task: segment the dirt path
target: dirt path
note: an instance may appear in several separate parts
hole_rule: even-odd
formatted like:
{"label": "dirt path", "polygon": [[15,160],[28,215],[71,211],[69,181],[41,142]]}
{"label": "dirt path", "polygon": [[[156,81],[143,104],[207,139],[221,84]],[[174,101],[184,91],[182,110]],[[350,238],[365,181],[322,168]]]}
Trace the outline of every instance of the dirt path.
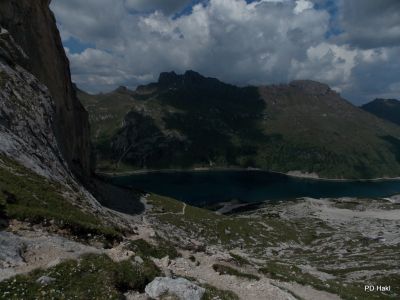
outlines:
{"label": "dirt path", "polygon": [[182,210],[181,212],[173,212],[157,213],[151,213],[152,216],[163,215],[178,215],[180,216],[185,215],[186,210],[187,206],[187,204],[185,203],[183,203]]}

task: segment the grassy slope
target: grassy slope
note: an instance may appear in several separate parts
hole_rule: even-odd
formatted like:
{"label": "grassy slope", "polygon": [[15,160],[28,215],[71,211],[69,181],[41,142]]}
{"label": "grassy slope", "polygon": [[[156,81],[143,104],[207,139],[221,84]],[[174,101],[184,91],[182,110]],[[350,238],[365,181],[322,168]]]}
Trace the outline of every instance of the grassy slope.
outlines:
{"label": "grassy slope", "polygon": [[[162,258],[168,255],[171,259],[180,256],[175,247],[166,241],[159,239],[156,245],[151,245],[143,240],[132,241],[127,248],[134,251],[144,259],[144,264],[135,263],[133,258],[120,262],[113,262],[108,256],[95,254],[85,255],[77,260],[69,260],[49,269],[39,269],[24,275],[19,275],[4,281],[0,282],[0,299],[122,299],[125,292],[132,291],[143,292],[146,285],[156,277],[162,275],[159,269],[152,263],[151,258]],[[123,232],[103,224],[102,220],[95,216],[85,212],[69,203],[62,195],[63,187],[33,173],[7,157],[0,156],[0,219],[6,220],[15,219],[45,226],[57,226],[80,240],[86,240],[90,232],[91,237],[105,242],[112,242],[119,241],[122,237]],[[219,290],[210,285],[202,285],[207,289],[203,300],[212,299],[217,296],[225,300],[233,300],[237,299],[236,295],[228,291]],[[41,285],[36,281],[43,276],[48,276],[56,280],[48,285]]]}
{"label": "grassy slope", "polygon": [[237,166],[242,167],[257,167],[282,172],[295,170],[318,173],[321,177],[336,178],[357,178],[394,177],[400,175],[400,143],[397,139],[400,135],[400,128],[390,123],[379,119],[335,96],[329,95],[310,95],[289,87],[264,87],[259,89],[260,95],[255,88],[241,89],[211,80],[206,86],[185,86],[174,89],[154,88],[158,85],[152,85],[148,92],[116,92],[93,96],[80,92],[79,97],[90,112],[93,129],[93,139],[100,155],[99,166],[106,170],[120,171],[133,170],[141,167],[137,161],[123,160],[115,170],[115,161],[121,156],[110,148],[110,142],[121,127],[123,118],[131,107],[138,112],[144,111],[152,116],[154,122],[162,132],[169,130],[176,131],[189,140],[185,148],[176,148],[169,158],[161,161],[146,161],[148,168],[180,168],[209,167],[211,161],[215,167]]}
{"label": "grassy slope", "polygon": [[15,219],[48,226],[52,223],[62,229],[66,229],[73,235],[80,237],[84,237],[88,234],[96,235],[109,241],[120,240],[122,233],[116,228],[110,227],[97,217],[84,211],[68,202],[62,194],[65,190],[60,184],[52,182],[34,173],[15,162],[3,156],[0,156],[0,215],[4,216],[8,219]]}
{"label": "grassy slope", "polygon": [[259,90],[266,102],[268,115],[261,125],[266,135],[276,136],[274,148],[267,144],[264,151],[267,155],[261,157],[259,164],[266,162],[271,165],[273,170],[302,170],[303,166],[308,166],[308,171],[317,173],[325,177],[364,178],[391,176],[396,176],[400,175],[399,154],[399,143],[397,139],[400,135],[400,129],[396,126],[371,115],[332,94],[323,96],[311,96],[293,89],[274,87],[264,87]]}
{"label": "grassy slope", "polygon": [[[69,260],[49,269],[43,270],[37,270],[25,275],[20,275],[0,283],[0,299],[91,299],[124,299],[123,294],[129,290],[133,290],[143,292],[146,285],[156,277],[160,275],[160,271],[147,257],[142,264],[135,263],[132,258],[118,263],[112,261],[107,255],[97,255],[92,254],[85,255],[78,260]],[[41,276],[47,276],[56,280],[46,285],[42,285],[36,282]]]}
{"label": "grassy slope", "polygon": [[91,125],[91,134],[96,144],[100,143],[111,138],[121,126],[123,118],[129,111],[134,106],[134,102],[129,94],[115,92],[108,94],[91,95],[79,90],[78,89],[77,93],[80,100],[88,111]]}
{"label": "grassy slope", "polygon": [[[96,299],[100,300],[107,299],[125,299],[124,294],[129,291],[134,291],[143,293],[146,286],[149,283],[157,276],[163,276],[162,273],[152,261],[153,254],[146,249],[142,249],[136,254],[141,256],[143,263],[138,263],[132,258],[119,262],[113,262],[108,256],[91,254],[85,255],[77,260],[68,260],[54,267],[44,270],[38,269],[26,275],[19,275],[7,280],[0,282],[0,299],[12,300],[23,299]],[[229,291],[220,290],[209,284],[201,284],[206,290],[202,300],[211,300],[217,298],[223,300],[236,300],[239,298],[235,294]],[[36,281],[43,276],[53,277],[54,281],[46,285],[41,285]],[[171,255],[170,251],[164,252],[158,250],[156,257],[162,258],[167,255]],[[145,247],[155,248],[156,247],[148,244]],[[144,245],[144,241],[136,243]]]}

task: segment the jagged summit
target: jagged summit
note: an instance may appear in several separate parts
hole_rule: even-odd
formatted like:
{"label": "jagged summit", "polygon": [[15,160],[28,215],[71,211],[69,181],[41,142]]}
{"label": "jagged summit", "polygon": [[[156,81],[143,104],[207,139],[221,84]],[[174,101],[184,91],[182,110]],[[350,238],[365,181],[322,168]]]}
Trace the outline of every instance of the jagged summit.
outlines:
{"label": "jagged summit", "polygon": [[159,84],[166,85],[173,83],[175,83],[179,78],[179,76],[173,71],[171,72],[164,72],[160,73],[158,81]]}
{"label": "jagged summit", "polygon": [[113,91],[114,93],[129,94],[134,92],[125,86],[120,86]]}
{"label": "jagged summit", "polygon": [[199,73],[192,70],[189,70],[185,72],[186,73],[180,75],[174,72],[175,71],[169,72],[161,72],[158,80],[158,84],[162,86],[178,85],[179,83],[180,85],[197,84],[207,82],[219,82],[217,79],[203,76]]}

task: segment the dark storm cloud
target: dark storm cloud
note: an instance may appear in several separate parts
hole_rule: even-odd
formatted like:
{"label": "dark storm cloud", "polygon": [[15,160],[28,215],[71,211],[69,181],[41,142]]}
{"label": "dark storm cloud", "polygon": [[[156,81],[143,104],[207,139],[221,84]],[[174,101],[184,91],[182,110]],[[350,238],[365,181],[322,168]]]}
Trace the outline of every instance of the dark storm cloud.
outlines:
{"label": "dark storm cloud", "polygon": [[342,37],[343,41],[360,48],[369,49],[379,47],[383,47],[400,46],[400,0],[341,0],[339,7],[340,11],[340,25],[344,32]]}

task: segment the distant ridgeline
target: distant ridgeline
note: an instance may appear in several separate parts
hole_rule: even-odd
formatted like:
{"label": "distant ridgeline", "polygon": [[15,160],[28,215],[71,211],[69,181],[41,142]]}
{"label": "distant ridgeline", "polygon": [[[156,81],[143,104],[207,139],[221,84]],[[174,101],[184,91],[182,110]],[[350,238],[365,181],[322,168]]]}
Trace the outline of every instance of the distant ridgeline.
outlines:
{"label": "distant ridgeline", "polygon": [[92,138],[97,150],[98,169],[105,171],[121,171],[139,169],[214,167],[256,167],[280,172],[297,171],[317,174],[321,177],[334,178],[358,178],[391,177],[400,176],[400,127],[370,114],[343,99],[326,85],[311,81],[295,81],[287,85],[278,85],[243,88],[227,84],[213,78],[206,78],[195,72],[189,71],[180,76],[173,72],[161,74],[157,83],[141,86],[134,92],[122,86],[111,93],[94,95],[78,90],[78,96],[89,112],[92,128]]}
{"label": "distant ridgeline", "polygon": [[375,99],[375,100],[362,106],[362,110],[363,109],[381,118],[392,122],[398,125],[400,125],[400,101],[399,101],[395,99]]}

